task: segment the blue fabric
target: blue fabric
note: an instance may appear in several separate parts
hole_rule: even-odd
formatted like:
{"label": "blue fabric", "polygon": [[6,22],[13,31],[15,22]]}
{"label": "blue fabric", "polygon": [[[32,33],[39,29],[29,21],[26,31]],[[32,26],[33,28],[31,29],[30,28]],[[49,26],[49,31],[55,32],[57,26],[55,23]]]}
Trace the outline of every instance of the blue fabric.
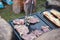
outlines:
{"label": "blue fabric", "polygon": [[13,3],[13,1],[11,0],[2,0],[5,2],[9,5],[12,5]]}
{"label": "blue fabric", "polygon": [[6,2],[6,0],[2,0],[5,2]]}
{"label": "blue fabric", "polygon": [[0,8],[4,8],[3,4],[4,3],[0,2]]}
{"label": "blue fabric", "polygon": [[14,2],[10,1],[6,3],[9,5],[12,5],[13,3]]}

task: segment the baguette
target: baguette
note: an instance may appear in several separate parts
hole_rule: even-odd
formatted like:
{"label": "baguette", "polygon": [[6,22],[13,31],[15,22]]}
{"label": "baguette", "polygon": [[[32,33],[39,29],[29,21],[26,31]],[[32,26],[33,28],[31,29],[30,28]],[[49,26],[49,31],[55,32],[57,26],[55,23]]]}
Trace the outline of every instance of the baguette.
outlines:
{"label": "baguette", "polygon": [[59,27],[60,27],[60,23],[59,19],[56,18],[51,14],[47,11],[45,11],[44,13],[43,11],[43,15],[46,17],[52,22]]}
{"label": "baguette", "polygon": [[49,11],[54,15],[59,19],[60,19],[60,12],[59,12],[56,10],[53,9]]}

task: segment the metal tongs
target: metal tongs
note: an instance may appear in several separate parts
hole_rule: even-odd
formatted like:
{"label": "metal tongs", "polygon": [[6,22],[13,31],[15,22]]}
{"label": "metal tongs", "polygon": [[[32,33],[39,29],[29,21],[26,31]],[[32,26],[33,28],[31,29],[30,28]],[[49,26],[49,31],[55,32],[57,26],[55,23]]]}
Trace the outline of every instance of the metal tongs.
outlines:
{"label": "metal tongs", "polygon": [[[30,16],[32,15],[33,7],[33,0],[31,0],[30,7],[29,6],[30,10],[30,13],[25,13],[25,25],[30,25],[28,22],[28,18],[27,20],[28,16]],[[28,14],[29,14],[29,15],[28,15]]]}

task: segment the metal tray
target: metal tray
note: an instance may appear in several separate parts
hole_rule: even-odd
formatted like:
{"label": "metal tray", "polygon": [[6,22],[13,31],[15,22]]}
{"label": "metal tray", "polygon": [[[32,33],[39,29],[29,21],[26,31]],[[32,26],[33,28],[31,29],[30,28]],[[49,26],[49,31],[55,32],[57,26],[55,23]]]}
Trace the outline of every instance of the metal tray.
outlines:
{"label": "metal tray", "polygon": [[[40,30],[41,30],[41,26],[49,26],[37,16],[36,15],[37,13],[33,15],[31,15],[39,19],[41,21],[38,23],[34,24],[30,24],[28,27],[30,31],[30,32],[37,29]],[[14,30],[14,26],[13,21],[11,21],[9,22],[13,29],[15,33],[19,40],[23,40],[19,34],[16,30],[15,28]],[[51,29],[51,28],[50,27],[50,29]]]}

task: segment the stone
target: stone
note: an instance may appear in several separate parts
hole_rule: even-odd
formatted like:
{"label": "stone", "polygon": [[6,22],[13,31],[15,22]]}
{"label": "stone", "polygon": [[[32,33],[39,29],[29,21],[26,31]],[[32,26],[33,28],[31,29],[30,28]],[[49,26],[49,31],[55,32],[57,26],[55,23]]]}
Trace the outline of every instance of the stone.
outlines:
{"label": "stone", "polygon": [[47,0],[49,5],[55,5],[60,6],[60,0]]}
{"label": "stone", "polygon": [[49,32],[43,34],[35,40],[60,40],[60,29],[56,29],[54,30],[53,30]]}
{"label": "stone", "polygon": [[2,18],[0,18],[0,40],[11,40],[12,36],[12,33],[13,31],[10,25]]}

